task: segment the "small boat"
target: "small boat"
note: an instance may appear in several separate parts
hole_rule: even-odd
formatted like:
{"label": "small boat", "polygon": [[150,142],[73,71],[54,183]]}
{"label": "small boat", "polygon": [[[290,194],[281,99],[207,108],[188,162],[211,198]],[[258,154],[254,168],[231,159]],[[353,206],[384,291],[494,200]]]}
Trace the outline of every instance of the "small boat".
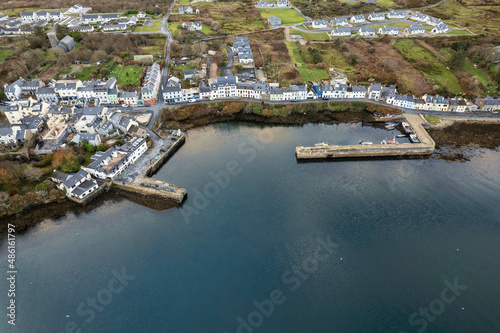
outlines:
{"label": "small boat", "polygon": [[389,124],[391,125],[387,125],[384,127],[388,130],[394,130],[396,126],[397,125],[395,125]]}
{"label": "small boat", "polygon": [[316,143],[315,146],[318,147],[328,146],[328,145],[327,141],[326,143],[324,142],[320,142],[322,143]]}
{"label": "small boat", "polygon": [[408,137],[407,136],[406,134],[405,134],[400,134],[395,136],[398,138]]}
{"label": "small boat", "polygon": [[381,142],[381,144],[398,144],[397,140],[396,140],[394,136],[393,140],[390,140],[386,139]]}
{"label": "small boat", "polygon": [[420,142],[418,138],[415,134],[410,134],[410,138],[411,142],[415,143],[419,143]]}
{"label": "small boat", "polygon": [[409,122],[408,124],[405,120],[404,122],[403,120],[402,125],[406,133],[410,134],[413,133],[413,132],[409,124]]}
{"label": "small boat", "polygon": [[373,142],[361,140],[361,141],[358,142],[362,145],[372,145],[373,143]]}

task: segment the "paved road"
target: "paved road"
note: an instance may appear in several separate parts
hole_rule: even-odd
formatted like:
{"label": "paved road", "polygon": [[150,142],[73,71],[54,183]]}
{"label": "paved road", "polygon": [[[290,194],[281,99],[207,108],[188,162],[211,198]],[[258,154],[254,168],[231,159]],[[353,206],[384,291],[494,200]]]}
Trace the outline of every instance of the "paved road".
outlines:
{"label": "paved road", "polygon": [[227,51],[228,61],[227,65],[223,66],[220,67],[222,76],[230,76],[231,74],[231,69],[232,63],[234,59],[234,55],[233,52],[230,47],[226,46],[227,45],[222,45],[226,50]]}
{"label": "paved road", "polygon": [[[330,101],[357,102],[363,102],[396,108],[406,113],[413,114],[426,114],[438,116],[459,117],[493,118],[500,119],[500,113],[482,112],[445,112],[422,110],[417,110],[398,107],[377,101],[365,99],[330,99]],[[151,131],[162,109],[178,106],[197,104],[209,103],[212,101],[199,101],[193,103],[187,102],[172,104],[159,103],[148,108],[138,107],[133,109],[138,110],[138,109],[151,112],[153,113],[151,120],[147,127]],[[289,101],[279,101],[275,102],[269,101],[264,101],[265,104],[293,104],[316,103],[326,102],[321,99],[310,99],[312,100],[299,101],[295,102]],[[250,99],[222,99],[218,101],[233,101],[256,102],[261,102],[260,100]],[[127,110],[122,112],[127,112]]]}

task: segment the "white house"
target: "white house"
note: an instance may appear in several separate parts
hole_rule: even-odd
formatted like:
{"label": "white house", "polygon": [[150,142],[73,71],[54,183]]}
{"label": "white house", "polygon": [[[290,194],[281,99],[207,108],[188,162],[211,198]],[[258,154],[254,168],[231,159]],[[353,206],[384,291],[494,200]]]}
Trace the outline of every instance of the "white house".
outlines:
{"label": "white house", "polygon": [[283,88],[283,100],[306,100],[307,98],[307,85],[302,85],[298,86],[296,85],[292,85],[288,88]]}
{"label": "white house", "polygon": [[104,25],[103,27],[103,31],[114,31],[119,30],[123,31],[127,29],[127,25],[125,24],[114,24],[110,25]]}
{"label": "white house", "polygon": [[359,29],[359,35],[362,36],[376,36],[375,28],[369,27],[363,27]]}
{"label": "white house", "polygon": [[60,21],[64,19],[64,16],[62,12],[51,12],[50,15],[50,19],[53,21]]}
{"label": "white house", "polygon": [[75,5],[71,7],[68,11],[71,13],[78,13],[84,8],[79,4],[75,4]]}
{"label": "white house", "polygon": [[368,90],[368,98],[374,100],[379,100],[380,98],[382,86],[380,86],[382,85],[377,83],[370,86]]}
{"label": "white house", "polygon": [[379,28],[378,33],[381,35],[386,35],[397,36],[399,33],[399,28],[396,26],[385,26],[381,28]]}
{"label": "white house", "polygon": [[431,25],[436,26],[444,22],[440,19],[433,17],[429,17],[429,21],[428,19],[427,24]]}
{"label": "white house", "polygon": [[193,14],[193,8],[189,6],[187,7],[180,7],[179,10],[179,14]]}
{"label": "white house", "polygon": [[411,26],[404,29],[404,34],[408,35],[412,35],[421,34],[425,33],[425,28],[423,25],[419,25],[418,24],[414,25],[411,25]]}
{"label": "white house", "polygon": [[312,23],[312,27],[318,29],[323,29],[327,28],[327,21],[325,20],[313,20]]}
{"label": "white house", "polygon": [[146,13],[143,11],[139,11],[137,15],[138,18],[144,18],[146,17]]}
{"label": "white house", "polygon": [[332,36],[350,36],[351,34],[351,29],[349,28],[334,28],[331,33]]}
{"label": "white house", "polygon": [[373,13],[368,16],[368,20],[373,21],[380,21],[385,20],[385,14],[381,13]]}
{"label": "white house", "polygon": [[82,15],[82,16],[81,20],[83,24],[89,24],[98,23],[100,20],[100,15],[96,14],[90,14],[86,15]]}
{"label": "white house", "polygon": [[404,19],[406,16],[406,14],[404,10],[399,10],[401,11],[390,11],[387,15],[388,18],[391,19]]}
{"label": "white house", "polygon": [[348,26],[349,24],[347,18],[334,18],[329,22],[333,25],[331,26]]}
{"label": "white house", "polygon": [[211,79],[210,87],[211,89],[213,99],[224,98],[232,98],[237,97],[237,88],[238,78],[235,76],[229,76],[227,77],[218,77],[215,79]]}
{"label": "white house", "polygon": [[166,103],[177,103],[183,101],[183,90],[182,90],[180,85],[176,83],[168,81],[170,82],[163,89],[163,98]]}
{"label": "white house", "polygon": [[202,23],[200,22],[190,22],[187,24],[187,28],[189,31],[193,31],[202,30]]}
{"label": "white house", "polygon": [[410,17],[411,20],[413,20],[421,22],[426,22],[431,18],[427,15],[416,12],[414,12]]}
{"label": "white house", "polygon": [[288,0],[278,0],[277,5],[277,7],[284,8],[289,8],[290,6],[290,4]]}
{"label": "white house", "polygon": [[87,171],[93,176],[100,179],[114,179],[124,171],[129,165],[134,163],[147,149],[147,145],[145,140],[139,137],[135,137],[120,147],[107,149],[105,152],[98,152],[91,157],[92,162],[88,166],[84,168]]}
{"label": "white house", "polygon": [[449,28],[447,24],[441,23],[432,29],[431,32],[436,34],[441,33],[447,33],[449,30]]}
{"label": "white house", "polygon": [[351,17],[350,22],[353,23],[363,23],[365,22],[365,18],[364,15],[355,15]]}
{"label": "white house", "polygon": [[37,14],[33,12],[24,12],[19,16],[21,16],[21,20],[25,23],[30,23],[38,21]]}

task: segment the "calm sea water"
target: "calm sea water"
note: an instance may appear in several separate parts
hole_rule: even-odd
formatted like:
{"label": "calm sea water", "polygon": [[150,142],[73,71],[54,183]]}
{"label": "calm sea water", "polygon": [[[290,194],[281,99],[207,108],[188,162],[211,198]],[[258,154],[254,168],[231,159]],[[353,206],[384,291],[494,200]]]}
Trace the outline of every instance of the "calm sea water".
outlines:
{"label": "calm sea water", "polygon": [[[47,220],[17,236],[16,327],[7,324],[8,284],[5,277],[0,280],[2,308],[1,332],[496,332],[500,331],[500,207],[500,152],[481,151],[467,163],[451,163],[436,159],[296,163],[294,146],[325,141],[342,144],[355,143],[360,140],[380,141],[391,135],[383,130],[354,124],[336,125],[308,125],[300,127],[268,127],[223,124],[190,130],[186,143],[155,177],[186,188],[190,196],[183,206],[166,211],[155,211],[125,200],[108,200],[91,212],[67,215],[56,220]],[[4,238],[0,246],[0,270],[7,276],[7,245]]]}

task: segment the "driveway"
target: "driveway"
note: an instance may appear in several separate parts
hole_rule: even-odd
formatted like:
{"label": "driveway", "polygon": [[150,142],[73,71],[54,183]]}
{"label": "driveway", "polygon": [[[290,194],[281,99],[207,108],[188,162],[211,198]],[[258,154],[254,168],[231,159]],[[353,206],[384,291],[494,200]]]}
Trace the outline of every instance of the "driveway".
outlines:
{"label": "driveway", "polygon": [[225,45],[222,45],[226,50],[227,51],[228,61],[227,65],[223,66],[220,67],[222,77],[223,76],[231,76],[231,69],[233,61],[234,56],[232,51],[231,48]]}

